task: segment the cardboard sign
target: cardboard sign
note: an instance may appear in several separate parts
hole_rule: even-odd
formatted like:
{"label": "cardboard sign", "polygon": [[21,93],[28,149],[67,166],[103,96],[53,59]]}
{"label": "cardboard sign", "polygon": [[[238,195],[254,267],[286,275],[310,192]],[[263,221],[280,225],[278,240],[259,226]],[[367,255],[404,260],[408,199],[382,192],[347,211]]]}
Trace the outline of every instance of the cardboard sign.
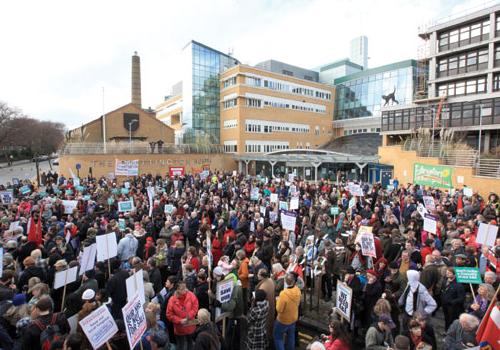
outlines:
{"label": "cardboard sign", "polygon": [[103,235],[96,235],[97,257],[97,261],[104,261],[117,256],[117,245],[116,236],[114,232]]}
{"label": "cardboard sign", "polygon": [[483,283],[481,277],[480,273],[479,268],[465,267],[455,267],[456,279],[458,283],[464,283],[479,284]]}
{"label": "cardboard sign", "polygon": [[92,346],[94,350],[99,348],[103,345],[118,332],[118,328],[106,305],[103,305],[81,320],[79,323]]}
{"label": "cardboard sign", "polygon": [[428,232],[435,234],[436,234],[437,228],[437,219],[433,216],[429,214],[424,214],[424,222],[423,229]]}
{"label": "cardboard sign", "polygon": [[174,178],[176,176],[184,176],[185,174],[185,168],[183,167],[170,167],[169,170],[169,174],[171,178]]}
{"label": "cardboard sign", "polygon": [[79,275],[83,275],[83,273],[94,268],[97,251],[97,247],[95,243],[85,248],[84,249],[80,263]]}
{"label": "cardboard sign", "polygon": [[276,193],[271,193],[270,196],[270,202],[273,203],[277,203],[278,201],[278,194]]}
{"label": "cardboard sign", "polygon": [[13,193],[10,191],[3,191],[1,192],[0,193],[0,199],[1,203],[5,204],[9,204],[13,203]]}
{"label": "cardboard sign", "polygon": [[339,207],[331,207],[330,210],[330,215],[338,215],[340,210],[339,211]]}
{"label": "cardboard sign", "polygon": [[142,304],[144,305],[145,303],[145,296],[143,276],[143,270],[140,270],[128,278],[127,277],[126,284],[127,296],[127,300],[130,301],[133,299],[136,294],[138,294]]}
{"label": "cardboard sign", "polygon": [[229,280],[218,282],[216,288],[216,299],[222,304],[227,302],[231,300],[231,297],[233,289],[233,279],[229,279]]}
{"label": "cardboard sign", "polygon": [[118,202],[118,211],[121,212],[129,212],[133,210],[134,206],[133,207],[133,202],[129,200],[130,201],[122,201]]}
{"label": "cardboard sign", "polygon": [[423,199],[424,205],[427,210],[431,211],[435,209],[435,205],[434,198],[431,196],[423,196]]}
{"label": "cardboard sign", "polygon": [[288,230],[293,231],[295,230],[296,220],[296,214],[292,212],[284,210],[283,210],[280,215],[282,228]]}
{"label": "cardboard sign", "polygon": [[480,223],[480,224],[476,240],[477,243],[486,245],[490,247],[494,246],[498,231],[498,226],[491,224]]}
{"label": "cardboard sign", "polygon": [[292,198],[290,201],[290,210],[295,210],[299,208],[299,199],[297,198]]}
{"label": "cardboard sign", "polygon": [[134,296],[122,309],[123,318],[125,325],[127,336],[130,347],[130,349],[134,349],[137,344],[141,339],[147,328],[146,318],[142,304],[138,294],[135,294]]}
{"label": "cardboard sign", "polygon": [[78,269],[78,267],[77,266],[61,271],[55,273],[54,284],[54,289],[57,289],[71,283],[76,281]]}
{"label": "cardboard sign", "polygon": [[365,232],[360,235],[360,242],[363,256],[370,256],[374,258],[376,258],[376,252],[373,234],[371,233]]}
{"label": "cardboard sign", "polygon": [[121,160],[116,159],[115,167],[115,171],[114,175],[119,176],[138,176],[139,174],[139,160],[125,160],[119,161]]}
{"label": "cardboard sign", "polygon": [[344,283],[337,279],[337,289],[335,307],[337,311],[341,314],[343,318],[347,319],[349,323],[351,319],[352,299],[352,289]]}
{"label": "cardboard sign", "polygon": [[78,202],[79,201],[73,200],[63,200],[62,203],[64,207],[64,214],[72,214],[74,209],[76,209]]}

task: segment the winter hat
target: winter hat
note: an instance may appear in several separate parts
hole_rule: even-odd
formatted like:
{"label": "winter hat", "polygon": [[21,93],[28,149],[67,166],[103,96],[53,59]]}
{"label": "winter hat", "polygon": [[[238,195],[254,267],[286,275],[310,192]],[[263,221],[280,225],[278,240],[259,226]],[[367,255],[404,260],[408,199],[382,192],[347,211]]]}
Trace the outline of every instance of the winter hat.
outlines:
{"label": "winter hat", "polygon": [[25,304],[26,304],[26,295],[21,293],[22,294],[16,294],[13,298],[12,302],[14,306],[19,306]]}

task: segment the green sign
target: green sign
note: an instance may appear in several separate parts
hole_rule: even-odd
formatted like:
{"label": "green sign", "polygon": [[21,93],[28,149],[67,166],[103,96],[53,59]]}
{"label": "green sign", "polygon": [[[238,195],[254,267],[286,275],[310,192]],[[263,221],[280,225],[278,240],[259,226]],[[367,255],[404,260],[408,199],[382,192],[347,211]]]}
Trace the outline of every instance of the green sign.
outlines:
{"label": "green sign", "polygon": [[414,184],[416,184],[434,187],[443,188],[452,188],[452,168],[447,166],[431,165],[419,163],[414,163]]}
{"label": "green sign", "polygon": [[330,211],[330,215],[338,215],[339,213],[339,207],[331,207]]}
{"label": "green sign", "polygon": [[480,275],[479,268],[465,267],[455,267],[456,278],[457,282],[462,283],[480,284],[483,283]]}
{"label": "green sign", "polygon": [[121,219],[121,217],[118,221],[120,231],[124,231],[126,227],[125,219]]}

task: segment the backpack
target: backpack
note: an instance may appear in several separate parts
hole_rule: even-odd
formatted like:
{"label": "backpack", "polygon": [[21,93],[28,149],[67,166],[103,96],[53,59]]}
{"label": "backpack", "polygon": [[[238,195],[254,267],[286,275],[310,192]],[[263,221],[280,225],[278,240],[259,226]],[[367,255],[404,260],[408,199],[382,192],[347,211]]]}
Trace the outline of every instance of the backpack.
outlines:
{"label": "backpack", "polygon": [[57,314],[54,313],[50,322],[49,325],[45,325],[39,320],[35,320],[34,323],[41,331],[40,338],[41,350],[50,350],[52,343],[61,339],[62,338],[59,327],[56,323],[57,318]]}

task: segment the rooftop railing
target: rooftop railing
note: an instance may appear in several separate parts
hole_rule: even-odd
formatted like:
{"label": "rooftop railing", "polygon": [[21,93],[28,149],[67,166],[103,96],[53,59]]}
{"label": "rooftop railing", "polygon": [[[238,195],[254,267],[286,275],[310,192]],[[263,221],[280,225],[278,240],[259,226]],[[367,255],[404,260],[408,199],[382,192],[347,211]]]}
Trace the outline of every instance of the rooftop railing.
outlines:
{"label": "rooftop railing", "polygon": [[160,146],[155,144],[154,148],[148,142],[132,142],[131,144],[127,143],[107,143],[105,148],[103,143],[68,143],[64,145],[60,152],[61,155],[75,155],[98,154],[216,154],[223,153],[223,145],[214,145],[208,144],[204,145],[200,144],[164,144]]}

